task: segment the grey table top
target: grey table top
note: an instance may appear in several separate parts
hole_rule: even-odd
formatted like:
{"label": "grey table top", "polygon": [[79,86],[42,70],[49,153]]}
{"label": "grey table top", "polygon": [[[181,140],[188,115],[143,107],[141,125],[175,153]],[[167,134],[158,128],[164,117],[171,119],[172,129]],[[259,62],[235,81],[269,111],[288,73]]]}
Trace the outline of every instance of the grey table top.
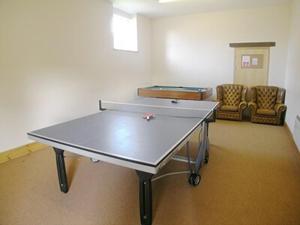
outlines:
{"label": "grey table top", "polygon": [[[107,156],[135,163],[151,166],[157,166],[163,159],[167,155],[177,146],[201,123],[208,113],[212,111],[217,104],[216,102],[193,101],[188,101],[182,100],[172,104],[170,100],[161,99],[141,98],[130,102],[131,106],[130,110],[117,109],[107,110],[80,118],[45,128],[33,131],[28,133],[29,138],[54,146],[60,145]],[[143,118],[144,112],[150,112],[154,114],[154,118],[149,121]],[[134,104],[143,104],[138,107]],[[140,110],[131,110],[135,108]],[[107,105],[103,103],[104,107]]]}

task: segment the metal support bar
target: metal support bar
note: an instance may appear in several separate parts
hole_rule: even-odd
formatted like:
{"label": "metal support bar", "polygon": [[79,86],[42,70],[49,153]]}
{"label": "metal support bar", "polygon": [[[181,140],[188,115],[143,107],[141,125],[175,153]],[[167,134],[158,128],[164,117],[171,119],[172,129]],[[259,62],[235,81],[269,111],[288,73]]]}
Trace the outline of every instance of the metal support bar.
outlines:
{"label": "metal support bar", "polygon": [[[206,126],[206,146],[205,157],[205,161],[203,162],[208,163],[209,157],[209,151],[210,147],[209,138],[209,124],[210,122],[214,122],[215,120],[215,119],[212,121],[207,121]],[[215,110],[214,112],[214,119],[215,117]]]}
{"label": "metal support bar", "polygon": [[66,171],[65,167],[64,154],[64,150],[58,149],[59,148],[54,148],[54,149],[56,156],[57,171],[58,175],[60,190],[65,193],[69,192],[68,191],[68,185]]}
{"label": "metal support bar", "polygon": [[203,125],[203,132],[201,136],[201,141],[198,148],[198,154],[196,158],[195,171],[198,175],[199,173],[199,171],[205,158],[205,156],[207,149],[207,123],[208,122],[204,121],[202,127]]}
{"label": "metal support bar", "polygon": [[151,180],[153,182],[165,177],[175,175],[186,174],[190,174],[190,170],[185,170],[187,171],[181,171],[166,173],[159,176],[155,177]]}
{"label": "metal support bar", "polygon": [[[204,163],[208,163],[209,153],[209,147],[208,128],[209,122],[210,122],[214,121],[211,119],[203,121],[203,122],[200,127],[199,132],[198,150],[197,155],[195,160],[191,160],[191,158],[189,146],[189,142],[186,143],[186,156],[177,155],[173,155],[172,160],[187,163],[189,167],[188,166],[189,171],[182,171],[167,173],[159,176],[152,179],[152,181],[155,181],[162,178],[167,176],[180,174],[189,173],[194,176],[200,176],[200,169]],[[213,118],[214,114],[211,114],[212,118]],[[192,167],[192,164],[194,164],[194,167]]]}
{"label": "metal support bar", "polygon": [[190,153],[189,142],[187,142],[186,145],[186,149],[188,164],[188,170],[189,168],[191,175],[193,172],[193,171],[191,163],[191,158]]}
{"label": "metal support bar", "polygon": [[152,188],[151,179],[153,175],[153,174],[148,173],[140,171],[136,171],[139,178],[139,191],[140,211],[140,216],[141,224],[144,225],[151,225],[152,223]]}
{"label": "metal support bar", "polygon": [[[189,163],[188,158],[188,157],[177,155],[176,155],[172,157],[172,160],[186,163]],[[193,160],[190,160],[191,165],[192,164],[193,164],[197,163]]]}

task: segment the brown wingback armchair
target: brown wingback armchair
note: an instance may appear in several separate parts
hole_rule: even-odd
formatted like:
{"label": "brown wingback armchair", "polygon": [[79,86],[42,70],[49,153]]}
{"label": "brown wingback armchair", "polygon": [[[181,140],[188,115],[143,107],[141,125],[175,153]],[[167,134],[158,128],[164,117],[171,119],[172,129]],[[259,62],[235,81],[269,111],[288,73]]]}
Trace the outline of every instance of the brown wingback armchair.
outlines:
{"label": "brown wingback armchair", "polygon": [[217,86],[217,100],[220,103],[216,111],[216,115],[217,119],[241,120],[242,120],[243,116],[243,111],[247,108],[247,104],[245,100],[246,92],[247,92],[247,88],[242,85],[232,84],[225,84]]}
{"label": "brown wingback armchair", "polygon": [[277,87],[271,86],[256,86],[251,88],[251,100],[249,103],[251,114],[251,121],[257,123],[264,123],[278,125],[284,125],[285,113],[287,109],[286,105],[284,105],[285,97],[285,89]]}

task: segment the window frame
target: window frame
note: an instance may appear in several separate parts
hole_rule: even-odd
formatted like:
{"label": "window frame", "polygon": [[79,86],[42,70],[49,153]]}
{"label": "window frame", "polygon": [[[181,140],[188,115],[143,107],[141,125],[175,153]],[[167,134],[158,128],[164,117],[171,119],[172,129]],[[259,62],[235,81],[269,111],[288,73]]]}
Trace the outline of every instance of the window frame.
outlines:
{"label": "window frame", "polygon": [[[111,23],[111,27],[113,39],[113,50],[120,51],[130,52],[134,53],[138,53],[139,52],[139,48],[138,31],[138,16],[135,14],[130,14],[118,9],[114,8],[113,11],[112,19]],[[117,47],[115,44],[115,32],[114,17],[115,15],[118,16],[131,20],[136,20],[132,23],[134,23],[135,35],[135,44],[134,42],[135,47],[134,49],[132,48],[126,48],[128,47],[123,48]]]}

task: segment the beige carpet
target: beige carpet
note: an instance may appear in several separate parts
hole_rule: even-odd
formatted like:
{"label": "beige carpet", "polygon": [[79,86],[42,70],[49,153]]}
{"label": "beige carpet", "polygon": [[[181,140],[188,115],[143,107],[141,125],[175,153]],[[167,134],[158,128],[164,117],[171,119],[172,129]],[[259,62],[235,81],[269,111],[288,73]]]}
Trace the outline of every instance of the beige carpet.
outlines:
{"label": "beige carpet", "polygon": [[[285,127],[280,127],[254,124],[242,122],[219,121],[212,125],[210,130],[211,144],[211,155],[209,164],[201,170],[202,178],[200,186],[192,187],[187,182],[186,175],[173,176],[157,181],[153,184],[153,225],[300,225],[300,156]],[[25,157],[16,159],[0,165],[0,225],[139,225],[138,189],[137,176],[133,170],[102,163],[93,164],[87,159],[69,155],[66,160],[70,184],[70,190],[68,194],[64,194],[59,191],[53,150],[45,149]],[[176,162],[170,162],[165,170],[181,168],[187,166]]]}

